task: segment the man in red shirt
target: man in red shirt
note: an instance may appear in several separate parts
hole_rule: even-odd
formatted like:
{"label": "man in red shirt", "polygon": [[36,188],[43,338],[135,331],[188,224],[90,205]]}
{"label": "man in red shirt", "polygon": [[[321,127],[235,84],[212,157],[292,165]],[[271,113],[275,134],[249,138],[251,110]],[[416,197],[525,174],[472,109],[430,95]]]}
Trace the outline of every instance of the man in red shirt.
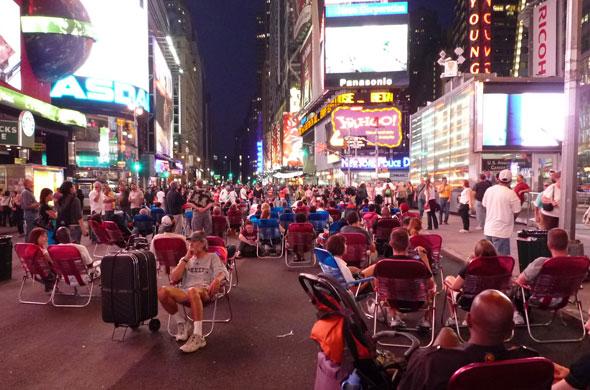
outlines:
{"label": "man in red shirt", "polygon": [[525,194],[530,192],[530,188],[526,182],[525,181],[523,175],[518,174],[517,179],[517,183],[514,189],[515,192],[519,198],[521,202],[521,204],[524,203],[524,196]]}

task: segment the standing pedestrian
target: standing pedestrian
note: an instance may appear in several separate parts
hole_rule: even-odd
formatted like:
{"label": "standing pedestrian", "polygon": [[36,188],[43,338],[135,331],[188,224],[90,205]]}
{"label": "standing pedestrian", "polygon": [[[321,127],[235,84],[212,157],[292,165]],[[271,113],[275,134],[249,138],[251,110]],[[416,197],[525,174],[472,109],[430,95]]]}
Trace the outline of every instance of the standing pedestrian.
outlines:
{"label": "standing pedestrian", "polygon": [[104,196],[102,186],[102,182],[96,181],[93,185],[93,190],[89,193],[89,197],[90,213],[91,215],[95,214],[102,215],[104,208]]}
{"label": "standing pedestrian", "polygon": [[485,193],[492,185],[483,172],[479,177],[479,181],[475,184],[474,188],[475,196],[475,203],[476,219],[477,223],[476,230],[482,230],[484,227],[486,219],[486,210],[482,203],[483,198]]}
{"label": "standing pedestrian", "polygon": [[[11,198],[10,192],[6,190],[2,195],[0,199],[0,226],[4,227],[9,226],[9,222],[11,210],[9,205]],[[1,194],[2,190],[0,190]]]}
{"label": "standing pedestrian", "polygon": [[[175,221],[181,221],[184,213],[182,208],[185,203],[178,188],[178,183],[172,182],[166,195],[165,199],[166,207],[166,211],[168,215],[172,215]],[[183,223],[176,223],[175,229],[175,233],[182,234]]]}
{"label": "standing pedestrian", "polygon": [[438,204],[436,201],[436,190],[434,186],[430,181],[430,179],[426,179],[424,192],[426,200],[427,213],[428,223],[428,230],[437,229],[439,228],[439,225],[436,214],[438,208]]}
{"label": "standing pedestrian", "polygon": [[[22,201],[21,193],[14,191],[12,197],[12,212],[14,224],[17,226],[18,232],[20,235],[24,235],[25,230],[24,229],[24,212],[21,206],[21,199]],[[29,240],[27,236],[25,236],[25,240]]]}
{"label": "standing pedestrian", "polygon": [[129,194],[130,192],[125,182],[121,181],[118,188],[119,191],[117,197],[117,203],[119,208],[123,213],[123,218],[126,223],[130,219],[131,211],[131,207],[129,199]]}
{"label": "standing pedestrian", "polygon": [[448,222],[450,210],[450,196],[451,198],[452,187],[449,185],[446,177],[442,177],[442,183],[438,187],[439,198],[440,212],[440,223],[443,224],[443,223],[448,225]]}
{"label": "standing pedestrian", "polygon": [[156,200],[158,204],[159,202],[159,207],[165,208],[165,194],[164,190],[160,187],[156,193]]}
{"label": "standing pedestrian", "polygon": [[207,234],[211,234],[212,224],[211,209],[213,208],[214,204],[213,198],[210,192],[205,188],[204,188],[202,180],[198,180],[196,184],[196,188],[188,202],[188,205],[193,208],[192,231],[203,231]]}
{"label": "standing pedestrian", "polygon": [[558,227],[559,223],[559,219],[561,196],[561,172],[557,172],[553,174],[552,179],[554,183],[544,190],[542,194],[542,199],[541,216],[544,229],[549,230]]}
{"label": "standing pedestrian", "polygon": [[82,206],[80,201],[76,194],[76,190],[72,182],[68,181],[64,181],[59,189],[61,196],[57,202],[57,228],[64,226],[70,230],[72,241],[77,244],[80,244],[82,235],[88,235],[87,229],[83,222]]}
{"label": "standing pedestrian", "polygon": [[426,188],[426,182],[425,178],[421,178],[420,183],[416,189],[415,194],[415,200],[418,206],[419,214],[421,219],[423,218],[426,202],[425,190]]}
{"label": "standing pedestrian", "polygon": [[138,214],[144,203],[144,193],[139,189],[135,183],[131,183],[131,190],[129,194],[129,199],[131,210],[131,216],[133,217]]}
{"label": "standing pedestrian", "polygon": [[29,178],[25,178],[23,184],[24,188],[21,193],[21,203],[20,207],[22,208],[25,225],[24,224],[25,229],[24,232],[27,239],[30,233],[35,226],[35,221],[38,217],[39,213],[38,213],[40,205],[35,198],[33,191],[33,180]]}
{"label": "standing pedestrian", "polygon": [[396,190],[396,199],[398,207],[403,203],[405,203],[407,199],[408,195],[408,190],[406,185],[405,182],[401,181],[397,183]]}
{"label": "standing pedestrian", "polygon": [[498,255],[510,256],[510,238],[513,234],[515,217],[521,210],[520,200],[510,186],[512,179],[512,172],[506,169],[500,172],[498,179],[498,183],[486,190],[481,203],[486,210],[486,218],[484,228],[484,234],[489,241],[495,246]]}
{"label": "standing pedestrian", "polygon": [[464,180],[463,185],[463,189],[458,199],[459,203],[459,213],[462,219],[463,227],[460,231],[460,233],[469,233],[470,222],[469,218],[470,208],[472,208],[472,191],[468,180]]}
{"label": "standing pedestrian", "polygon": [[521,202],[521,206],[524,203],[525,199],[525,194],[527,194],[530,192],[530,188],[526,182],[523,175],[519,174],[518,176],[517,174],[517,183],[514,189],[515,192],[519,198]]}

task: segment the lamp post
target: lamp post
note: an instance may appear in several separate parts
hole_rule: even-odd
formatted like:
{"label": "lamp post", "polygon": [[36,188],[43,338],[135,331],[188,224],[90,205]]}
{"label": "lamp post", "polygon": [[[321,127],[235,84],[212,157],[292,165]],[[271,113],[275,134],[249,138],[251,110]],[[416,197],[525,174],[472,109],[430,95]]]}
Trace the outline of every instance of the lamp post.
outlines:
{"label": "lamp post", "polygon": [[578,68],[580,41],[580,19],[582,4],[580,0],[567,1],[566,36],[565,69],[564,80],[564,88],[568,109],[566,129],[562,146],[561,177],[561,203],[559,221],[562,228],[567,231],[571,241],[575,239],[577,198],[576,200],[579,126],[578,107]]}

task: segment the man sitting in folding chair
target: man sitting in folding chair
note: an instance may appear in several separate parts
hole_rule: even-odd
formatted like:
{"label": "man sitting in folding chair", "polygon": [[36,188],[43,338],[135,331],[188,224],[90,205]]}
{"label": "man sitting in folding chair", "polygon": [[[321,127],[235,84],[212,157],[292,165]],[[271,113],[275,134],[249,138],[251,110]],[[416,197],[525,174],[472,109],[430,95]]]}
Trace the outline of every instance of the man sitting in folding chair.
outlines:
{"label": "man sitting in folding chair", "polygon": [[[177,341],[188,341],[179,349],[187,353],[194,352],[207,345],[203,334],[203,307],[205,303],[211,301],[220,288],[222,281],[230,279],[227,269],[216,254],[207,252],[207,239],[204,232],[195,232],[188,239],[190,246],[188,252],[171,272],[170,279],[174,282],[181,282],[181,288],[166,286],[158,289],[158,298],[165,310],[177,320],[177,333],[175,337]],[[187,324],[182,305],[189,303],[192,314],[193,324]]]}
{"label": "man sitting in folding chair", "polygon": [[467,317],[467,322],[470,329],[470,338],[468,342],[461,345],[454,331],[449,328],[443,328],[440,332],[432,347],[416,350],[411,356],[406,370],[398,389],[440,389],[447,388],[447,383],[456,370],[471,363],[522,358],[537,356],[537,353],[524,347],[519,347],[512,349],[505,349],[504,340],[511,335],[514,325],[512,320],[513,312],[512,302],[507,296],[496,290],[486,290],[479,294],[474,300],[470,311]]}

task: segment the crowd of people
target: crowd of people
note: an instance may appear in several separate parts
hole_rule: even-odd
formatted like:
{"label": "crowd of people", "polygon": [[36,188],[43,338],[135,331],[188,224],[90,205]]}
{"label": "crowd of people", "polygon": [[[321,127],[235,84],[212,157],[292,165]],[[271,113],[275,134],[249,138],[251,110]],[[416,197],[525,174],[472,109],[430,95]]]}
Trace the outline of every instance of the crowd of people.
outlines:
{"label": "crowd of people", "polygon": [[[514,223],[529,189],[521,175],[512,189],[512,172],[504,170],[493,178],[483,173],[473,187],[467,180],[457,192],[444,177],[436,186],[427,176],[419,184],[382,182],[355,187],[286,185],[234,185],[208,186],[199,180],[191,187],[172,182],[165,188],[152,185],[143,189],[134,184],[119,183],[115,193],[107,183],[96,182],[88,196],[91,219],[114,221],[127,236],[140,232],[139,221],[151,220],[159,229],[152,239],[152,247],[159,238],[174,237],[187,240],[188,252],[171,272],[171,281],[181,283],[182,288],[167,286],[159,290],[158,297],[163,307],[177,322],[176,340],[187,342],[180,348],[185,352],[194,352],[207,344],[202,334],[203,306],[218,290],[228,275],[217,255],[208,253],[206,236],[217,233],[213,221],[220,218],[227,220],[226,229],[238,242],[236,257],[255,257],[260,243],[257,227],[261,220],[281,219],[280,215],[293,214],[291,222],[302,232],[313,234],[315,245],[323,247],[334,256],[345,280],[371,276],[378,261],[387,258],[421,262],[433,273],[433,249],[423,237],[422,218],[426,214],[427,230],[437,230],[440,224],[448,224],[452,197],[457,195],[462,225],[460,232],[467,233],[470,229],[470,214],[475,211],[477,223],[475,229],[483,231],[485,239],[476,241],[472,259],[510,255],[510,239],[514,231]],[[459,346],[457,335],[447,327],[440,333],[436,344],[444,348],[422,350],[411,357],[407,375],[403,379],[402,388],[439,388],[439,383],[445,383],[456,369],[470,362],[481,361],[491,355],[503,358],[529,356],[530,351],[506,351],[502,343],[515,324],[523,324],[522,314],[507,296],[498,291],[486,291],[473,300],[466,322],[470,329],[470,341]],[[13,210],[16,204],[22,211],[23,231],[29,240],[46,250],[48,244],[54,243],[80,245],[83,236],[92,235],[84,216],[84,200],[71,182],[65,181],[55,193],[51,189],[43,188],[39,199],[35,199],[32,180],[24,179],[22,193],[2,199],[0,204]],[[567,232],[557,228],[560,202],[560,173],[552,172],[552,180],[536,200],[539,226],[548,230],[548,246],[553,256],[567,256]],[[355,267],[342,260],[347,246],[344,233],[358,233],[366,238],[367,256]],[[516,286],[528,286],[533,283],[546,258],[538,258],[515,279]],[[381,319],[388,327],[399,328],[405,326],[403,316],[390,307]],[[460,294],[465,280],[465,268],[456,276],[448,276],[443,287]],[[377,224],[384,220],[393,221],[387,239],[376,237]],[[310,215],[325,214],[327,223],[320,228],[312,223]],[[588,375],[571,372],[577,379],[565,382],[573,387]],[[181,307],[184,303],[190,306],[193,321],[188,322]],[[433,277],[428,287],[432,300],[437,288]],[[419,328],[433,327],[426,316],[420,320]],[[292,225],[279,224],[280,232],[288,235]],[[91,257],[87,256],[89,269],[97,269]],[[86,257],[86,247],[79,246]],[[590,332],[590,322],[585,326]]]}

